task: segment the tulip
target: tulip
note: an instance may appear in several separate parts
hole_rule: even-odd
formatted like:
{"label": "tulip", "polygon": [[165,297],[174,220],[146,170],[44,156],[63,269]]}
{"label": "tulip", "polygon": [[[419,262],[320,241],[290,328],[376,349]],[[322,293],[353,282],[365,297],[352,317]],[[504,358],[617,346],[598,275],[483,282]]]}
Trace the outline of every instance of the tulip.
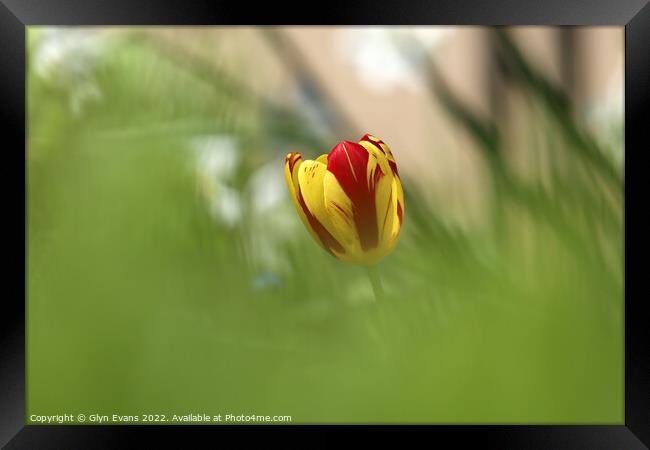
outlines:
{"label": "tulip", "polygon": [[330,153],[319,156],[316,160],[303,160],[300,153],[291,152],[285,158],[285,176],[287,185],[301,219],[316,242],[332,255],[343,261],[364,265],[376,263],[392,251],[398,239],[404,214],[404,197],[395,159],[386,144],[376,137],[366,134],[358,143],[343,141],[337,144]]}

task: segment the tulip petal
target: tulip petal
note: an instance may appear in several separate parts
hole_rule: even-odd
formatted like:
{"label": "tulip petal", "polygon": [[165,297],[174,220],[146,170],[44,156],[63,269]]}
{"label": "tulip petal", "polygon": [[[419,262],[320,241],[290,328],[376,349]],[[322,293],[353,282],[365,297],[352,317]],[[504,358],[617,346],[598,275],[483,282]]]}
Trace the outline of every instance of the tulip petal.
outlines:
{"label": "tulip petal", "polygon": [[404,195],[402,186],[400,178],[396,175],[393,180],[394,184],[393,190],[396,194],[396,211],[398,219],[398,223],[396,223],[397,229],[398,233],[400,228],[403,222],[404,210]]}
{"label": "tulip petal", "polygon": [[334,233],[346,249],[346,253],[338,258],[344,261],[361,264],[371,264],[378,261],[391,251],[395,244],[399,231],[396,209],[396,194],[393,190],[395,183],[391,175],[381,177],[376,186],[376,205],[377,203],[375,222],[379,228],[379,241],[375,247],[368,249],[362,248],[357,229],[357,225],[354,219],[355,211],[355,206],[349,198],[332,172],[326,172],[324,179],[325,205],[335,230]]}
{"label": "tulip petal", "polygon": [[378,182],[385,174],[377,163],[377,159],[373,156],[360,144],[345,141],[338,144],[329,154],[327,168],[335,177],[343,191],[351,203],[351,214],[356,227],[362,250],[367,251],[378,246],[379,240],[379,235],[376,210],[376,186]]}
{"label": "tulip petal", "polygon": [[362,146],[375,158],[381,169],[383,173],[387,173],[391,172],[388,160],[385,154],[381,148],[368,141],[363,141],[363,140],[358,143]]}
{"label": "tulip petal", "polygon": [[[404,208],[404,196],[396,162],[388,146],[380,139],[370,134],[366,134],[361,139],[359,143],[372,152],[370,148],[374,149],[374,153],[379,155],[380,165],[382,162],[381,155],[385,156],[387,164],[395,179],[394,182],[395,185],[393,189],[396,194],[396,209],[398,221],[395,225],[397,229],[396,232],[398,233],[403,220]],[[382,170],[385,167],[382,163]]]}
{"label": "tulip petal", "polygon": [[[297,153],[288,153],[285,164],[285,179],[289,190],[297,210],[304,224],[316,242],[320,244],[324,249],[335,256],[345,252],[344,248],[328,230],[321,220],[327,220],[327,216],[320,212],[323,208],[319,207],[318,198],[321,198],[320,203],[324,202],[322,191],[322,174],[320,183],[311,180],[307,180],[305,174],[309,170],[310,176],[314,171],[308,169],[315,165],[319,165],[323,167],[323,173],[325,167],[322,163],[308,160],[303,162],[301,155]],[[313,210],[308,206],[308,202],[312,205]],[[320,184],[320,193],[318,193],[318,185]],[[314,213],[319,211],[320,217]],[[304,179],[301,187],[301,177]],[[303,195],[303,188],[306,188],[305,192]]]}
{"label": "tulip petal", "polygon": [[387,163],[394,176],[399,177],[397,166],[396,162],[389,148],[383,141],[376,137],[369,134],[365,134],[361,139],[359,143],[366,148],[375,148],[376,153],[384,155],[386,157]]}
{"label": "tulip petal", "polygon": [[383,246],[390,246],[393,240],[394,222],[397,221],[397,194],[395,191],[395,180],[391,173],[386,176],[382,177],[377,184],[376,191],[376,210],[379,235],[379,243]]}
{"label": "tulip petal", "polygon": [[299,188],[298,183],[298,169],[303,162],[301,154],[295,152],[291,152],[286,155],[285,161],[285,180],[290,193],[292,198],[295,202],[297,197],[297,192]]}
{"label": "tulip petal", "polygon": [[336,178],[331,172],[327,171],[323,178],[325,207],[329,215],[332,226],[335,230],[335,234],[346,248],[347,253],[356,252],[360,252],[360,242],[354,217],[354,207],[351,200],[344,191]]}

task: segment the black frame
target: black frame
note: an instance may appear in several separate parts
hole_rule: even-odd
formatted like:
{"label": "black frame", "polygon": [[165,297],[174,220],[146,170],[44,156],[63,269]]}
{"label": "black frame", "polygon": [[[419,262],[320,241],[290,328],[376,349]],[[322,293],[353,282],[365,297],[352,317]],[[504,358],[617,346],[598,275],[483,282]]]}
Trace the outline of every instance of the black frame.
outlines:
{"label": "black frame", "polygon": [[[24,261],[26,247],[8,236],[26,236],[26,196],[17,195],[16,184],[25,185],[25,78],[26,68],[25,27],[29,25],[219,25],[237,23],[256,25],[275,24],[336,24],[529,25],[612,25],[625,27],[625,176],[627,188],[625,194],[626,273],[625,280],[625,423],[620,425],[557,426],[438,426],[409,428],[409,432],[428,432],[433,439],[450,439],[457,444],[472,443],[481,447],[527,449],[641,449],[650,444],[650,340],[647,324],[650,316],[645,305],[642,266],[631,262],[642,261],[644,223],[642,219],[644,205],[636,194],[636,185],[641,179],[642,157],[648,149],[645,123],[650,114],[650,7],[647,0],[546,0],[491,0],[440,0],[434,3],[420,0],[410,2],[361,0],[354,3],[339,1],[311,4],[304,10],[276,1],[251,6],[218,0],[200,0],[189,2],[162,0],[0,0],[0,122],[5,129],[4,140],[13,143],[4,149],[5,164],[4,177],[11,210],[5,214],[9,228],[5,240],[15,244],[4,273],[10,283],[6,284],[2,317],[0,364],[0,444],[12,449],[85,448],[130,448],[137,437],[150,438],[153,430],[167,441],[179,426],[156,427],[90,426],[77,427],[24,425],[25,407],[25,284],[19,281],[26,272],[15,261]],[[185,427],[183,431],[198,435],[221,433],[227,429],[243,438],[251,427]],[[372,434],[386,437],[387,431],[374,428]],[[278,427],[257,427],[268,431]],[[314,428],[299,426],[301,430]]]}

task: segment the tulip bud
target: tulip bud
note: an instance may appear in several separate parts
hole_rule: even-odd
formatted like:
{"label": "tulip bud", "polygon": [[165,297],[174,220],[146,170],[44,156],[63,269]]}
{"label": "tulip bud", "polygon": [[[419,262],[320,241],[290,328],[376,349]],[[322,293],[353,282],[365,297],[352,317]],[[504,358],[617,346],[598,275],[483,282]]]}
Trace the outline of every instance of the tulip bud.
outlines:
{"label": "tulip bud", "polygon": [[379,139],[367,134],[358,143],[343,141],[336,145],[329,154],[320,155],[316,160],[303,160],[300,154],[293,152],[288,154],[285,161],[285,176],[288,188],[299,215],[313,238],[329,253],[343,261],[360,264],[371,264],[379,261],[394,248],[400,232],[404,211],[404,196],[395,160],[387,145]]}

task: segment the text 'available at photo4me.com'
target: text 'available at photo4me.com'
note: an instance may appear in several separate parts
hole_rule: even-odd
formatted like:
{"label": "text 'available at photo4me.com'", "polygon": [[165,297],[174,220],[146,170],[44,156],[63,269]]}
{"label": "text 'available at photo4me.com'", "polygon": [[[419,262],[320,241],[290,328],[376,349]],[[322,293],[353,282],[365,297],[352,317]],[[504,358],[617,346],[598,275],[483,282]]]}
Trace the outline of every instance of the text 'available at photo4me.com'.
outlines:
{"label": "text 'available at photo4me.com'", "polygon": [[33,414],[28,417],[28,422],[32,424],[135,424],[141,423],[146,424],[178,423],[183,424],[226,424],[249,423],[292,423],[292,416],[288,415],[233,414],[235,413],[215,414],[194,413],[186,414],[142,414],[134,415],[85,413],[74,414],[66,413],[64,414],[43,415]]}

